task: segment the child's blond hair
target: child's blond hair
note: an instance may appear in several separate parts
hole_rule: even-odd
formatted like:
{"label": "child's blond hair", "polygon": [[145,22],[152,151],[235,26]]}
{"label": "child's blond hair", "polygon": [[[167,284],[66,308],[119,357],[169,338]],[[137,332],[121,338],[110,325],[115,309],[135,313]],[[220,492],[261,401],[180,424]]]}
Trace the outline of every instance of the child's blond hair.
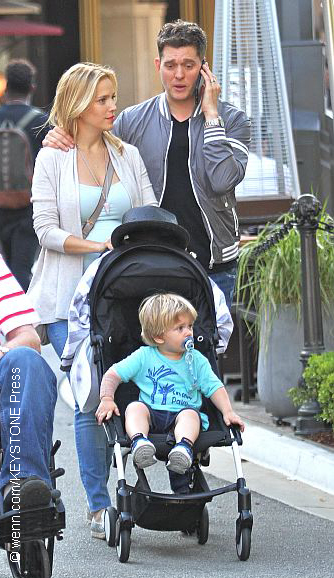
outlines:
{"label": "child's blond hair", "polygon": [[193,323],[197,317],[197,311],[188,300],[179,295],[171,293],[156,294],[144,299],[139,308],[139,319],[142,330],[141,335],[143,340],[147,345],[156,346],[155,338],[159,337],[166,331],[170,329],[180,315],[187,314],[191,319]]}

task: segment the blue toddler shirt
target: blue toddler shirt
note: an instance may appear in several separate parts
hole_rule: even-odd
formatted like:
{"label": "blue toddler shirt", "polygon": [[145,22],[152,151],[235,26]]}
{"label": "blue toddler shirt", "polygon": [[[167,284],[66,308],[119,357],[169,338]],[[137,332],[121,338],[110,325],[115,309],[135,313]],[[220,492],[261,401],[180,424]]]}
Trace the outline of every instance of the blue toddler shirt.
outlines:
{"label": "blue toddler shirt", "polygon": [[[139,400],[154,409],[175,412],[187,407],[199,410],[202,404],[202,395],[208,398],[218,389],[224,386],[212,370],[209,362],[206,357],[197,350],[193,350],[193,372],[191,373],[183,355],[180,360],[171,360],[160,353],[157,347],[149,346],[142,346],[126,358],[112,366],[123,382],[134,381],[140,390]],[[204,430],[208,429],[209,424],[207,416],[201,412],[202,426]],[[194,382],[195,377],[196,386]]]}

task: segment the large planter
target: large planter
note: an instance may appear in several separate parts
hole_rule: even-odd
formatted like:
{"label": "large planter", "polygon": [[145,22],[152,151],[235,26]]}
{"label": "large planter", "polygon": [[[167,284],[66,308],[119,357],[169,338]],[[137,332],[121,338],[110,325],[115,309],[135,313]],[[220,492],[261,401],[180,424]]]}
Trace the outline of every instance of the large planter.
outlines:
{"label": "large planter", "polygon": [[[278,418],[289,417],[297,414],[297,410],[287,393],[290,388],[297,385],[302,372],[302,365],[300,361],[300,353],[304,346],[303,331],[303,324],[297,320],[295,308],[291,306],[282,306],[279,313],[278,317],[273,320],[269,329],[264,320],[261,327],[257,374],[257,385],[259,397],[267,412]],[[324,334],[324,342],[326,350],[334,352],[334,318],[323,320]]]}

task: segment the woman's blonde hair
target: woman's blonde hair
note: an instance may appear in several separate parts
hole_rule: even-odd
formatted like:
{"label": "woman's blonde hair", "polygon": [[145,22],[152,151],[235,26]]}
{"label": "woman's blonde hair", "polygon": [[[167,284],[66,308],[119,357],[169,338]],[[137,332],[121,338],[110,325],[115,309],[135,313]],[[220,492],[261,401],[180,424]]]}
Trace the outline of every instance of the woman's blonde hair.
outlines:
{"label": "woman's blonde hair", "polygon": [[[76,142],[77,136],[77,120],[80,114],[88,108],[94,99],[98,84],[102,79],[107,78],[111,81],[115,93],[117,93],[117,81],[115,73],[110,67],[87,62],[88,63],[77,63],[67,70],[61,77],[58,83],[52,108],[49,115],[48,123],[59,126],[71,135]],[[108,131],[103,131],[104,138],[118,150],[121,154],[123,149],[122,141],[113,135]]]}
{"label": "woman's blonde hair", "polygon": [[139,308],[139,320],[141,325],[142,331],[141,335],[143,340],[147,345],[156,346],[155,338],[159,337],[166,331],[172,327],[180,315],[188,314],[193,323],[197,317],[197,311],[188,300],[179,295],[170,293],[165,294],[156,294],[144,299]]}

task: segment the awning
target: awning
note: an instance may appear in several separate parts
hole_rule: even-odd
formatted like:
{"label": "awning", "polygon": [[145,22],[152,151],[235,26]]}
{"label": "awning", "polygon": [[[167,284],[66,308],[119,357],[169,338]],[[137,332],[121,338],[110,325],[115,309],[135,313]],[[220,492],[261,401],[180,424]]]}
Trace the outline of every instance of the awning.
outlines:
{"label": "awning", "polygon": [[41,6],[35,3],[27,2],[20,0],[1,0],[0,5],[0,15],[27,14],[41,14]]}
{"label": "awning", "polygon": [[64,29],[61,27],[49,24],[42,22],[36,22],[24,20],[6,19],[0,19],[0,36],[60,36],[64,34]]}

